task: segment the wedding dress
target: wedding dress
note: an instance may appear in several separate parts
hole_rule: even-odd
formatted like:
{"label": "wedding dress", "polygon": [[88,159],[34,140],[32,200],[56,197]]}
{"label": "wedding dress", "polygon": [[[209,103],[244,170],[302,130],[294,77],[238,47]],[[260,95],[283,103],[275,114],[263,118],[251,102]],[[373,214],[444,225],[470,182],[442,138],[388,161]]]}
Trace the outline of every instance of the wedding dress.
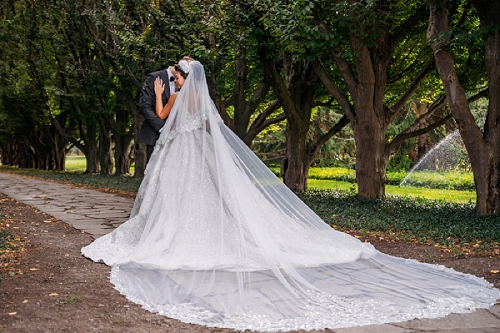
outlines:
{"label": "wedding dress", "polygon": [[124,296],[151,311],[190,323],[244,330],[271,331],[334,328],[403,321],[415,318],[432,318],[490,307],[500,296],[499,291],[482,279],[443,267],[389,256],[376,251],[372,245],[335,230],[325,223],[284,185],[223,123],[209,95],[203,67],[199,62],[190,62],[188,75],[157,143],[139,191],[129,220],[115,230],[81,249],[84,256],[111,266],[110,280]]}

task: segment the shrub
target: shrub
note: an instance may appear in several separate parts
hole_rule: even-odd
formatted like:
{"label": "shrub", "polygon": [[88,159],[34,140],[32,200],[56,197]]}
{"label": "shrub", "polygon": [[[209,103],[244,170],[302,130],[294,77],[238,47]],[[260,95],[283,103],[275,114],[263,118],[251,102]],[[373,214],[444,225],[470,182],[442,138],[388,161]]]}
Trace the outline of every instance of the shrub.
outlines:
{"label": "shrub", "polygon": [[372,231],[380,231],[399,234],[402,240],[415,239],[425,242],[431,241],[446,245],[471,243],[481,239],[483,246],[493,246],[496,242],[500,242],[500,216],[480,216],[475,213],[474,204],[460,204],[438,200],[429,200],[417,198],[390,196],[383,200],[373,199],[359,199],[354,195],[346,191],[311,190],[299,195],[325,222],[343,229],[352,229]]}

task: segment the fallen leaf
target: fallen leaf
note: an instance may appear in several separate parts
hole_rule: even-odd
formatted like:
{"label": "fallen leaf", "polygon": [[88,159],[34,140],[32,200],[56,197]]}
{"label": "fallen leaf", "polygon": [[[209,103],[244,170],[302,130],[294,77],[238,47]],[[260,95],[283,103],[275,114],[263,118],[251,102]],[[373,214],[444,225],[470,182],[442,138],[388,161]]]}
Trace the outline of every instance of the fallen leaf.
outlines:
{"label": "fallen leaf", "polygon": [[496,274],[500,273],[500,270],[490,270],[491,275],[492,274]]}
{"label": "fallen leaf", "polygon": [[60,295],[57,293],[53,293],[49,294],[49,297],[54,297]]}

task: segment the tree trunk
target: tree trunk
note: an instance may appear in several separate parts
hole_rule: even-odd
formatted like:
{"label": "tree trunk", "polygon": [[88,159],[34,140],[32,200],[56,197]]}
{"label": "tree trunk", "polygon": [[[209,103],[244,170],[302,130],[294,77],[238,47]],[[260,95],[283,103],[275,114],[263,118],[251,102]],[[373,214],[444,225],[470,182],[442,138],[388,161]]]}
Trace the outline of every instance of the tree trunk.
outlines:
{"label": "tree trunk", "polygon": [[139,135],[142,124],[144,120],[139,114],[136,107],[132,112],[134,131],[134,160],[135,164],[134,173],[134,177],[137,178],[143,177],[146,167],[147,161],[146,147],[144,143],[139,142]]}
{"label": "tree trunk", "polygon": [[[423,134],[417,137],[417,160],[419,160],[427,153],[428,145],[427,141],[428,137],[428,134]],[[424,102],[420,102],[419,100],[415,100],[414,103],[414,110],[415,118],[418,118],[424,114],[425,114],[428,108],[428,104]],[[419,129],[424,129],[427,125],[427,121],[423,121],[419,127]]]}
{"label": "tree trunk", "polygon": [[133,97],[136,90],[134,86],[132,85],[128,76],[118,76],[121,84],[115,91],[117,98],[118,104],[115,108],[115,120],[108,119],[108,124],[113,134],[114,143],[115,169],[115,174],[120,175],[129,174],[131,162],[130,153],[130,145],[134,137],[134,124],[130,125],[130,116],[137,107],[137,102]]}
{"label": "tree trunk", "polygon": [[29,144],[30,140],[23,135],[22,140],[18,141],[17,148],[17,163],[20,168],[34,168],[38,167],[37,158],[33,150]]}
{"label": "tree trunk", "polygon": [[275,66],[275,60],[267,58],[264,50],[261,50],[260,58],[270,84],[273,88],[284,111],[287,117],[286,140],[286,152],[281,164],[281,171],[284,182],[292,191],[300,192],[307,190],[307,184],[308,172],[310,165],[311,154],[308,146],[307,135],[309,129],[312,110],[314,102],[316,87],[318,80],[311,62],[306,60],[293,60],[291,55],[285,53],[283,59],[285,78],[284,82]]}
{"label": "tree trunk", "polygon": [[[483,215],[499,214],[500,210],[499,180],[500,156],[500,121],[500,36],[498,32],[491,34],[486,41],[485,61],[488,74],[489,92],[490,97],[487,116],[483,131],[478,127],[470,110],[466,94],[459,81],[454,66],[454,58],[449,49],[449,37],[445,37],[449,31],[448,12],[446,8],[439,10],[434,1],[430,1],[430,17],[428,35],[433,50],[437,68],[445,89],[451,112],[457,123],[464,144],[468,152],[473,172],[477,195],[476,204],[476,212]],[[474,3],[481,19],[481,26],[499,23],[498,10],[500,10],[498,2],[492,1],[475,1]]]}
{"label": "tree trunk", "polygon": [[55,161],[54,170],[60,171],[64,171],[66,170],[65,166],[66,154],[66,148],[69,142],[54,129],[53,131],[54,149],[53,148],[54,154],[54,159]]}
{"label": "tree trunk", "polygon": [[358,196],[362,198],[381,198],[385,196],[386,168],[388,160],[384,156],[384,151],[386,146],[385,137],[385,128],[378,126],[380,122],[373,118],[373,112],[358,113],[358,123],[354,126],[358,128],[354,132],[356,147],[356,179],[358,186]]}
{"label": "tree trunk", "polygon": [[146,148],[145,144],[140,142],[136,139],[135,141],[134,148],[134,162],[135,160],[134,176],[135,178],[139,178],[144,176],[144,174],[146,166],[146,160],[147,156],[146,152]]}
{"label": "tree trunk", "polygon": [[86,168],[85,173],[98,173],[99,169],[99,151],[98,142],[97,125],[94,119],[87,119],[86,126],[86,132],[80,123],[80,136],[83,140],[85,144],[81,149],[85,156],[86,160]]}
{"label": "tree trunk", "polygon": [[86,169],[84,173],[89,173],[91,174],[98,173],[99,169],[99,155],[98,146],[96,145],[97,146],[88,147],[87,152],[85,156],[86,160]]}
{"label": "tree trunk", "polygon": [[370,52],[359,37],[351,35],[351,42],[354,50],[359,51],[359,56],[355,57],[355,64],[358,75],[358,81],[355,94],[352,94],[356,111],[357,121],[353,124],[354,137],[356,145],[356,179],[358,186],[358,196],[362,198],[381,198],[385,196],[386,170],[388,158],[385,158],[385,150],[386,146],[385,135],[387,124],[383,101],[385,91],[388,62],[388,58],[382,56],[387,52],[384,48],[385,43],[380,42],[378,52],[371,52],[380,56],[373,60]]}
{"label": "tree trunk", "polygon": [[[134,171],[134,177],[139,178],[143,177],[146,168],[147,160],[146,147],[144,143],[139,142],[139,138],[140,130],[142,126],[144,119],[140,114],[138,110],[138,101],[131,97],[127,99],[127,106],[130,110],[132,117],[133,125],[132,123],[134,136],[133,135],[134,144],[132,148],[133,150],[133,159],[135,164]],[[131,90],[135,88],[132,85]]]}
{"label": "tree trunk", "polygon": [[8,142],[0,144],[0,149],[1,161],[3,165],[13,166],[18,165],[18,147],[17,149],[18,144],[13,142]]}
{"label": "tree trunk", "polygon": [[[478,171],[474,173],[476,184],[477,198],[476,211],[481,214],[500,214],[500,33],[497,28],[496,31],[490,33],[485,42],[485,61],[488,78],[489,97],[488,112],[484,127],[484,146],[485,152],[479,156],[473,156],[472,158],[477,159]],[[480,19],[482,29],[490,26],[497,27],[500,25],[500,1],[495,1],[475,0],[473,2],[478,12]],[[470,158],[471,152],[468,153]]]}
{"label": "tree trunk", "polygon": [[246,114],[246,98],[245,94],[247,71],[246,51],[245,47],[240,44],[242,43],[237,43],[236,47],[235,62],[235,82],[233,94],[234,98],[234,108],[235,110],[233,119],[234,131],[237,136],[243,139],[248,129],[249,120],[250,116]]}
{"label": "tree trunk", "polygon": [[130,165],[129,148],[131,140],[125,135],[118,135],[118,138],[115,132],[113,137],[115,138],[114,142],[115,144],[114,148],[115,168],[115,175],[124,175],[130,173]]}
{"label": "tree trunk", "polygon": [[309,127],[297,122],[287,122],[286,133],[286,151],[281,163],[281,173],[285,184],[294,192],[301,192],[307,189],[308,172],[310,167],[308,151],[306,144]]}
{"label": "tree trunk", "polygon": [[100,174],[112,174],[113,170],[112,147],[111,134],[109,130],[105,126],[102,120],[100,121],[99,150]]}

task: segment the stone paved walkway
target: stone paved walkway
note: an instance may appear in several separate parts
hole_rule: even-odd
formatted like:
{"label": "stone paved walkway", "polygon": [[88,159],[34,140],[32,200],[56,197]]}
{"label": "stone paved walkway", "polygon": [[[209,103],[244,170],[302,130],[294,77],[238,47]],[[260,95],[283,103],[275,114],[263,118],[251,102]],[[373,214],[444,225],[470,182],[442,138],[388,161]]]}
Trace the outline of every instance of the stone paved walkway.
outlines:
{"label": "stone paved walkway", "polygon": [[133,205],[134,200],[95,190],[82,188],[64,184],[4,173],[0,173],[0,192],[5,194],[19,201],[34,207],[54,217],[90,234],[94,237],[99,237],[110,232],[119,225],[127,220]]}
{"label": "stone paved walkway", "polygon": [[[18,201],[34,207],[76,228],[86,232],[97,238],[109,232],[128,219],[134,200],[95,190],[82,188],[28,177],[24,177],[0,172],[0,191]],[[500,303],[488,309],[481,309],[469,314],[452,314],[444,318],[415,320],[395,324],[375,325],[334,330],[335,333],[403,333],[424,332],[447,333],[500,333]]]}

